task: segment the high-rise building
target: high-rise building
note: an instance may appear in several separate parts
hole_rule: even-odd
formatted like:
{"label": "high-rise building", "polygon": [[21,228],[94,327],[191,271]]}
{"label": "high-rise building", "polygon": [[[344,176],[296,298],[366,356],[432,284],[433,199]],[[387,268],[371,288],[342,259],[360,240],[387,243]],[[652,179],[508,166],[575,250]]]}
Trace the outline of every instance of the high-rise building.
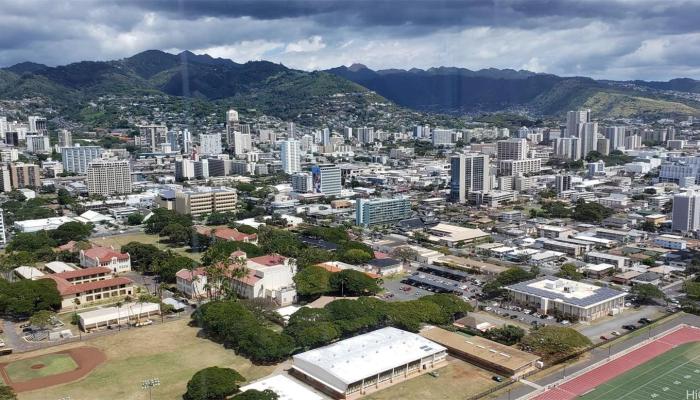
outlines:
{"label": "high-rise building", "polygon": [[297,172],[292,175],[292,187],[294,192],[301,193],[309,193],[313,191],[313,185],[312,174],[305,172]]}
{"label": "high-rise building", "polygon": [[59,148],[64,147],[70,147],[73,145],[72,142],[72,135],[71,131],[65,129],[61,129],[58,133],[58,146]]}
{"label": "high-rise building", "polygon": [[168,130],[166,125],[142,125],[138,126],[140,135],[139,136],[139,143],[142,148],[145,148],[154,153],[159,152],[162,144],[167,143],[167,134]]}
{"label": "high-rise building", "polygon": [[280,156],[282,164],[283,171],[287,174],[293,174],[297,172],[301,171],[300,162],[300,143],[295,139],[289,139],[281,142],[280,152]]}
{"label": "high-rise building", "polygon": [[220,133],[215,133],[211,134],[199,134],[200,145],[200,149],[199,153],[202,155],[217,155],[223,153],[222,146],[222,139]]}
{"label": "high-rise building", "polygon": [[591,110],[580,110],[578,111],[569,111],[567,114],[566,129],[565,133],[566,137],[580,137],[580,133],[584,124],[591,121]]}
{"label": "high-rise building", "polygon": [[518,138],[511,138],[513,139],[502,140],[497,142],[497,160],[523,160],[527,157],[528,145],[526,139]]}
{"label": "high-rise building", "polygon": [[9,130],[5,132],[5,136],[4,139],[6,144],[12,146],[18,146],[19,144],[19,132],[17,131],[11,131]]}
{"label": "high-rise building", "polygon": [[536,158],[529,158],[516,160],[513,159],[499,160],[497,166],[497,176],[506,176],[525,175],[533,173],[538,173],[542,167],[542,159]]}
{"label": "high-rise building", "polygon": [[694,232],[700,229],[700,194],[692,191],[687,192],[675,195],[673,199],[672,218],[672,229],[683,233]]}
{"label": "high-rise building", "polygon": [[36,188],[41,186],[40,166],[34,164],[18,163],[10,164],[10,171],[12,186],[13,189],[28,188]]}
{"label": "high-rise building", "polygon": [[553,145],[553,152],[555,157],[572,160],[577,160],[581,159],[580,153],[580,139],[577,137],[561,137],[555,139]]}
{"label": "high-rise building", "polygon": [[580,153],[581,158],[585,158],[591,151],[597,151],[597,139],[598,135],[597,128],[597,122],[587,122],[583,123],[580,129],[580,133],[581,155]]}
{"label": "high-rise building", "polygon": [[8,192],[12,191],[12,181],[10,169],[5,165],[0,165],[0,191],[4,192]]}
{"label": "high-rise building", "polygon": [[182,159],[176,159],[175,164],[175,175],[176,181],[183,181],[195,178],[195,172],[194,161],[190,159]]}
{"label": "high-rise building", "polygon": [[433,146],[450,146],[454,145],[454,131],[447,129],[434,129],[432,133],[432,142]]}
{"label": "high-rise building", "polygon": [[451,201],[456,202],[463,203],[467,201],[467,194],[471,191],[480,191],[486,193],[491,189],[490,163],[489,156],[481,154],[460,154],[451,157],[451,171],[450,194]]}
{"label": "high-rise building", "polygon": [[624,141],[624,145],[626,149],[637,149],[642,147],[642,140],[640,135],[630,135],[632,136],[627,136]]}
{"label": "high-rise building", "polygon": [[252,140],[251,135],[239,132],[233,132],[233,146],[235,155],[241,155],[247,152],[252,150]]}
{"label": "high-rise building", "polygon": [[287,125],[287,137],[290,138],[295,138],[296,134],[296,127],[294,122],[288,122]]}
{"label": "high-rise building", "polygon": [[44,135],[26,135],[26,141],[27,151],[30,153],[47,153],[51,152],[49,137]]}
{"label": "high-rise building", "polygon": [[625,130],[625,126],[610,126],[605,128],[604,132],[604,136],[610,141],[610,151],[612,151],[620,149],[624,149]]}
{"label": "high-rise building", "polygon": [[409,200],[403,196],[398,198],[376,199],[370,200],[358,199],[356,203],[356,225],[360,225],[366,227],[376,225],[383,225],[395,223],[408,218],[411,214],[411,205]]}
{"label": "high-rise building", "polygon": [[373,127],[363,127],[355,129],[357,138],[359,142],[365,144],[374,142],[376,138],[375,133]]}
{"label": "high-rise building", "polygon": [[184,154],[188,154],[191,152],[192,148],[192,136],[191,132],[187,129],[184,129],[184,130],[180,132],[182,147],[182,151]]}
{"label": "high-rise building", "polygon": [[352,140],[353,138],[353,131],[351,127],[344,127],[343,130],[343,137],[347,140]]}
{"label": "high-rise building", "polygon": [[62,161],[63,167],[65,172],[80,174],[82,175],[86,173],[88,164],[93,160],[101,157],[103,150],[100,146],[80,146],[79,144],[73,147],[65,147],[61,148]]}
{"label": "high-rise building", "polygon": [[320,165],[312,167],[312,175],[314,191],[316,193],[322,193],[327,196],[339,196],[342,190],[341,173],[340,168],[335,165],[328,164],[326,165]]}
{"label": "high-rise building", "polygon": [[568,175],[557,175],[555,178],[555,182],[556,192],[559,193],[566,191],[571,190],[572,184],[572,176]]}
{"label": "high-rise building", "polygon": [[324,128],[322,131],[321,140],[321,144],[325,146],[331,144],[331,133],[329,128]]}
{"label": "high-rise building", "polygon": [[87,179],[88,193],[106,196],[124,194],[128,194],[132,192],[132,181],[130,164],[128,160],[111,160],[101,159],[92,161],[88,164],[87,171]]}
{"label": "high-rise building", "polygon": [[6,234],[4,216],[4,212],[0,207],[0,247],[5,247],[6,243]]}
{"label": "high-rise building", "polygon": [[37,116],[29,116],[28,119],[29,128],[29,132],[34,133],[38,133],[44,135],[46,134],[48,130],[47,126],[47,122],[46,118],[41,117]]}

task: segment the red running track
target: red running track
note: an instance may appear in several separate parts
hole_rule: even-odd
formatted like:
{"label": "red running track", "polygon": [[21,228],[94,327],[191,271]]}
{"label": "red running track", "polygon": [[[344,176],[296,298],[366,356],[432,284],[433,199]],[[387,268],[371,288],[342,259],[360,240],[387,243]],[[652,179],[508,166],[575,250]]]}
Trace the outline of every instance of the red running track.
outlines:
{"label": "red running track", "polygon": [[535,397],[534,400],[571,400],[588,392],[598,386],[658,356],[679,345],[692,342],[700,341],[700,329],[693,327],[684,327],[676,331],[659,338],[618,358],[549,390]]}

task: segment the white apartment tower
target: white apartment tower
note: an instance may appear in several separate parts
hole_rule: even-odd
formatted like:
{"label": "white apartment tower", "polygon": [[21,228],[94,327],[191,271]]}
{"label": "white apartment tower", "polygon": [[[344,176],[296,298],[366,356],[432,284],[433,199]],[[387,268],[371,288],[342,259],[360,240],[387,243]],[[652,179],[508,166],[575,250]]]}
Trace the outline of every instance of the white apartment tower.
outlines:
{"label": "white apartment tower", "polygon": [[689,190],[688,192],[675,195],[673,199],[672,220],[672,229],[675,231],[679,231],[685,234],[690,232],[694,232],[700,229],[700,194]]}
{"label": "white apartment tower", "polygon": [[498,160],[524,160],[527,156],[528,147],[526,139],[518,138],[512,138],[514,139],[502,140],[497,142],[497,156]]}
{"label": "white apartment tower", "polygon": [[490,191],[490,180],[491,182],[489,156],[481,154],[459,154],[451,157],[451,171],[450,194],[451,201],[456,202],[463,203],[467,201],[467,194],[471,191],[480,191],[485,193]]}
{"label": "white apartment tower", "polygon": [[199,134],[200,146],[200,155],[218,155],[223,152],[222,145],[222,138],[220,133],[215,133],[211,134]]}
{"label": "white apartment tower", "polygon": [[289,139],[281,142],[280,155],[283,171],[287,174],[293,174],[301,171],[300,162],[300,144],[298,140],[294,139]]}
{"label": "white apartment tower", "polygon": [[87,173],[88,193],[108,196],[122,194],[128,194],[132,192],[132,181],[130,164],[128,160],[94,160],[88,164]]}

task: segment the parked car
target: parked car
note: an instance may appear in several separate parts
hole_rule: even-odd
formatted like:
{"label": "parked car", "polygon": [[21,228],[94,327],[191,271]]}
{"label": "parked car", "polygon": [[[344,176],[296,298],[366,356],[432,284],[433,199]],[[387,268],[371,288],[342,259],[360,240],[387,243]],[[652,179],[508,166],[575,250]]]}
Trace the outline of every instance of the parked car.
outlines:
{"label": "parked car", "polygon": [[600,336],[600,339],[604,341],[606,341],[609,339],[605,336]]}
{"label": "parked car", "polygon": [[638,320],[638,323],[643,324],[649,324],[653,322],[649,319],[645,317]]}
{"label": "parked car", "polygon": [[620,336],[620,332],[616,331],[613,331],[612,330],[611,335],[616,336]]}
{"label": "parked car", "polygon": [[636,326],[629,324],[627,325],[623,325],[622,328],[631,331],[636,330],[637,328]]}
{"label": "parked car", "polygon": [[496,381],[497,382],[503,382],[503,378],[499,376],[495,375],[493,377],[492,375],[492,380]]}
{"label": "parked car", "polygon": [[518,319],[518,316],[516,315],[512,315],[511,314],[510,319]]}

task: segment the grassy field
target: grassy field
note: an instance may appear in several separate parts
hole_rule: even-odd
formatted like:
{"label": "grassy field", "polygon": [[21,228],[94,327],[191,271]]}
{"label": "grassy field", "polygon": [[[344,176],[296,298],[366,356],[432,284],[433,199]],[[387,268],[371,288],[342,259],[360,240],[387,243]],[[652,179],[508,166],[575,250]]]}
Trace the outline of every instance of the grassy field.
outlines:
{"label": "grassy field", "polygon": [[610,381],[599,386],[595,390],[578,398],[584,400],[623,399],[631,400],[668,399],[685,399],[687,394],[699,389],[700,375],[700,343],[689,343],[675,348],[637,367]]}
{"label": "grassy field", "polygon": [[[50,354],[29,359],[21,360],[11,363],[5,367],[5,369],[10,379],[14,382],[23,382],[38,378],[57,374],[74,370],[79,366],[77,364],[69,354]],[[33,370],[32,366],[37,366],[42,365],[44,366]]]}
{"label": "grassy field", "polygon": [[190,253],[188,247],[171,247],[166,244],[159,242],[160,237],[156,235],[151,235],[143,233],[131,233],[127,234],[110,236],[95,238],[91,239],[91,242],[98,245],[107,247],[112,246],[116,249],[120,249],[122,246],[131,242],[138,242],[144,244],[152,244],[163,250],[168,249],[178,254],[189,257],[199,262],[201,259],[201,253]]}
{"label": "grassy field", "polygon": [[408,400],[441,399],[463,399],[482,392],[498,384],[490,378],[495,374],[457,359],[451,359],[447,365],[437,370],[439,377],[433,377],[426,374],[400,383],[364,397],[365,400],[393,400],[397,399]]}
{"label": "grassy field", "polygon": [[194,373],[205,367],[216,366],[233,368],[249,380],[258,379],[274,371],[275,366],[255,366],[245,359],[209,340],[197,337],[198,329],[187,326],[188,320],[184,319],[160,325],[134,329],[107,336],[97,337],[81,343],[76,343],[35,352],[39,354],[87,344],[99,348],[107,355],[107,361],[82,380],[76,382],[31,392],[19,393],[19,400],[39,400],[63,398],[69,396],[73,399],[101,399],[142,400],[147,397],[141,388],[141,381],[154,377],[160,379],[161,385],[153,390],[153,400],[168,399],[179,399],[185,391],[187,383]]}

